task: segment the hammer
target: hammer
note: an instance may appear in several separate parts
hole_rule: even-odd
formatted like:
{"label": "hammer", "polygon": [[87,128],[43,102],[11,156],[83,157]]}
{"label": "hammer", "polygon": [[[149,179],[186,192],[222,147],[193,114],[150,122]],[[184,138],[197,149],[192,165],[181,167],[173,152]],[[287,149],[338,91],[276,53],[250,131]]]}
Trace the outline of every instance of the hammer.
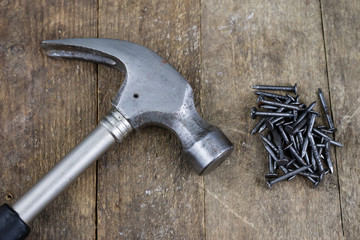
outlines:
{"label": "hammer", "polygon": [[41,46],[47,50],[47,55],[56,58],[65,58],[78,59],[101,63],[120,70],[125,76],[124,82],[112,102],[113,109],[100,121],[98,126],[11,207],[5,203],[0,208],[0,240],[12,240],[25,239],[30,232],[29,223],[72,182],[110,147],[116,142],[120,142],[132,131],[144,126],[159,126],[170,130],[176,134],[180,140],[185,155],[196,172],[200,175],[206,174],[221,164],[233,150],[233,145],[220,129],[208,123],[200,117],[194,105],[192,88],[186,80],[169,64],[162,58],[152,51],[140,45],[125,41],[110,39],[88,38],[84,39],[67,39],[43,41]]}

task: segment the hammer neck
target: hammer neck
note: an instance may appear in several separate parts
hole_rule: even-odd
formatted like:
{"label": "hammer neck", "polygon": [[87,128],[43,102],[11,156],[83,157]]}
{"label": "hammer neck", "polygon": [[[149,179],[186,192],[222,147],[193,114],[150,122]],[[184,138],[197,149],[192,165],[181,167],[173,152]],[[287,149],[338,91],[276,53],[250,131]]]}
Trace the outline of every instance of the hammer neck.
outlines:
{"label": "hammer neck", "polygon": [[100,122],[101,125],[105,127],[108,131],[114,138],[117,142],[121,142],[127,135],[133,131],[133,129],[130,124],[124,117],[120,112],[115,109],[112,109],[109,114],[104,117]]}

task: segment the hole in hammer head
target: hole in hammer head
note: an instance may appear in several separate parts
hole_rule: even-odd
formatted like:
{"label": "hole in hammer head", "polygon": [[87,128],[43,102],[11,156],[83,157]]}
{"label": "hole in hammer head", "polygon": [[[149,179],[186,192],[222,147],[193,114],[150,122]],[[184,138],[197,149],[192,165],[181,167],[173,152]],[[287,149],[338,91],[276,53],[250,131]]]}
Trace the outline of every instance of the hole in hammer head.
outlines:
{"label": "hole in hammer head", "polygon": [[135,93],[134,93],[133,97],[136,98],[140,97],[139,96],[139,94]]}
{"label": "hole in hammer head", "polygon": [[9,192],[6,196],[6,200],[9,201],[13,199],[13,195],[10,193]]}

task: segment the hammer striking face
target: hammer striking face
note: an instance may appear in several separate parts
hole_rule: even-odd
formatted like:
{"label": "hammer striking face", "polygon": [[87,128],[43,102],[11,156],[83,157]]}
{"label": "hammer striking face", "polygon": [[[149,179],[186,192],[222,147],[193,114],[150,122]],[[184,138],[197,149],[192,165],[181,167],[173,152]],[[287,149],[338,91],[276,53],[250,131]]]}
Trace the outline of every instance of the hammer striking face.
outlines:
{"label": "hammer striking face", "polygon": [[172,131],[177,135],[181,142],[185,153],[196,172],[201,175],[209,172],[223,162],[233,150],[233,145],[219,128],[211,125],[201,118],[195,108],[192,89],[188,82],[167,62],[149,49],[136,44],[124,41],[109,39],[64,39],[60,40],[43,41],[42,47],[48,50],[46,55],[56,58],[69,58],[80,59],[100,63],[116,68],[125,74],[125,80],[112,102],[113,108],[108,115],[103,118],[98,126],[35,185],[11,207],[3,204],[0,208],[0,236],[16,236],[26,237],[30,230],[27,224],[39,213],[77,177],[113,144],[120,141],[136,128],[152,125],[164,127]]}

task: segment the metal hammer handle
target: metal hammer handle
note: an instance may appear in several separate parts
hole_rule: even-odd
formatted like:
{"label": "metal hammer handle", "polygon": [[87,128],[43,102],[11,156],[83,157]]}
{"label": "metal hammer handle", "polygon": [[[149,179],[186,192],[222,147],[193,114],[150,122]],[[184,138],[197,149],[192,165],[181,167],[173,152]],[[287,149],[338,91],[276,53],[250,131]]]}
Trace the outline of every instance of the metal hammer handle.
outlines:
{"label": "metal hammer handle", "polygon": [[[27,224],[61,193],[71,183],[109,148],[114,142],[119,142],[133,130],[128,121],[116,110],[112,110],[88,136],[84,139],[54,167],[35,185],[13,205],[13,209],[3,212],[9,216],[9,211],[15,211],[11,214],[20,218],[19,221]],[[8,223],[8,228],[3,225],[0,229],[0,236],[7,236],[4,231],[10,231],[14,225],[13,220]],[[0,210],[0,223],[6,216],[1,216],[2,212]],[[5,238],[10,240],[23,238],[15,238],[11,239]]]}

